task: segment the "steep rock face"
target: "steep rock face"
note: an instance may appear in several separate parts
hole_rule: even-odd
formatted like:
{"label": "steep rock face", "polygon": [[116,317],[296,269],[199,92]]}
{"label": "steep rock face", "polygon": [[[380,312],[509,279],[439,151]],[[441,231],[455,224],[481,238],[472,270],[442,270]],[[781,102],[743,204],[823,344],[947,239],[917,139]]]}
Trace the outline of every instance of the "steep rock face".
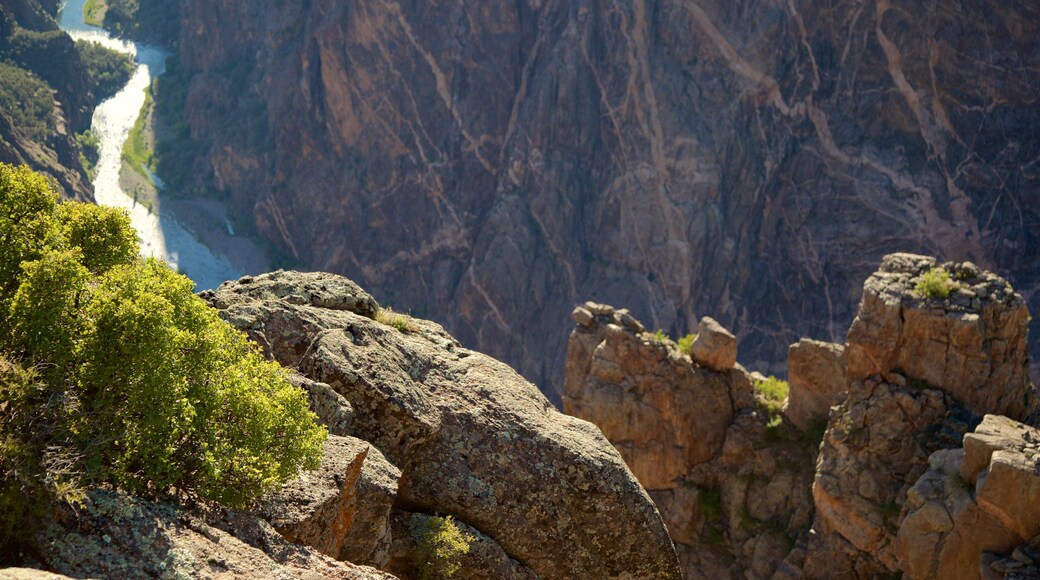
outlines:
{"label": "steep rock face", "polygon": [[[479,532],[512,559],[541,577],[678,577],[679,571],[675,553],[657,509],[607,440],[592,424],[558,413],[541,393],[507,366],[484,355],[463,348],[437,324],[405,317],[398,318],[394,327],[378,322],[374,300],[348,280],[326,275],[280,272],[227,283],[204,297],[221,310],[221,315],[258,339],[278,359],[297,366],[310,379],[328,384],[348,400],[354,411],[351,433],[378,448],[402,473],[395,504],[413,511],[451,515]],[[290,290],[304,286],[306,293]]]}
{"label": "steep rock face", "polygon": [[398,306],[439,316],[462,342],[509,362],[555,398],[562,392],[564,315],[585,298],[627,306],[651,327],[685,333],[708,310],[737,334],[748,366],[779,371],[788,345],[803,335],[838,341],[854,314],[861,282],[884,253],[908,248],[1006,271],[1035,308],[1040,304],[1037,234],[1040,225],[1035,131],[1040,123],[1037,35],[1040,10],[1034,3],[979,0],[923,6],[909,0],[796,1],[640,0],[631,3],[479,0],[306,2],[214,0],[184,2],[180,60],[193,76],[187,110],[193,136],[204,144],[203,172],[282,250],[314,268],[347,273]]}
{"label": "steep rock face", "polygon": [[843,345],[806,339],[801,340],[790,347],[788,354],[789,399],[783,410],[784,416],[800,429],[804,430],[813,426],[813,422],[826,421],[831,406],[837,403],[845,392],[845,366]]}

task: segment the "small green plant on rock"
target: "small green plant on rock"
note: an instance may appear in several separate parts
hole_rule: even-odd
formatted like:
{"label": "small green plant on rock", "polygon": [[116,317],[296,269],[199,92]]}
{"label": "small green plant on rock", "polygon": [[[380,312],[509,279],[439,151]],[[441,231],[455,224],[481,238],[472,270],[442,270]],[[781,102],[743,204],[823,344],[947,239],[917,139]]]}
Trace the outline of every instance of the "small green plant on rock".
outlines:
{"label": "small green plant on rock", "polygon": [[677,343],[681,352],[688,355],[690,354],[693,342],[697,339],[697,334],[691,333],[677,340]]}
{"label": "small green plant on rock", "polygon": [[766,426],[767,434],[770,438],[777,438],[779,435],[778,431],[782,423],[781,410],[789,394],[789,383],[770,375],[768,378],[754,381],[754,387],[758,400],[767,413],[768,419]]}
{"label": "small green plant on rock", "polygon": [[425,515],[416,513],[412,515],[410,525],[412,535],[416,542],[415,563],[421,580],[429,580],[452,577],[461,567],[461,558],[469,553],[473,538],[461,531],[451,516],[445,517]]}
{"label": "small green plant on rock", "polygon": [[915,293],[922,298],[934,298],[945,299],[955,290],[959,287],[959,284],[951,279],[950,273],[941,267],[931,269],[920,277],[915,287]]}
{"label": "small green plant on rock", "polygon": [[406,315],[394,312],[391,308],[382,308],[377,312],[375,320],[380,323],[390,326],[403,333],[412,332],[416,332],[418,329],[411,319]]}

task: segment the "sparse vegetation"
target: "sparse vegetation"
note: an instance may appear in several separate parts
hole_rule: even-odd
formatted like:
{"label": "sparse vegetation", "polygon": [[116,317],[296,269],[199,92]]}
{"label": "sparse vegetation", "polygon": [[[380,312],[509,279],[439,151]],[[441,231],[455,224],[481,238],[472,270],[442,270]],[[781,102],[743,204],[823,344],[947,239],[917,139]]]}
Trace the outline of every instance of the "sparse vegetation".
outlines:
{"label": "sparse vegetation", "polygon": [[945,299],[954,291],[959,288],[959,284],[951,279],[950,273],[944,268],[939,267],[931,269],[920,277],[915,287],[915,292],[919,297],[929,299]]}
{"label": "sparse vegetation", "polygon": [[416,332],[418,329],[410,317],[406,315],[394,312],[391,308],[382,308],[377,312],[375,320],[381,323],[392,327],[403,333],[412,332]]}
{"label": "sparse vegetation", "polygon": [[701,489],[698,493],[698,501],[701,512],[705,520],[719,520],[722,516],[722,501],[720,492],[716,490]]}
{"label": "sparse vegetation", "polygon": [[239,507],[295,476],[301,468],[317,467],[326,430],[317,424],[304,393],[291,385],[281,367],[264,359],[259,349],[191,292],[195,284],[155,259],[139,259],[136,235],[124,211],[72,202],[61,205],[45,178],[23,167],[0,164],[0,401],[0,554],[31,523],[25,520],[59,502],[75,503],[90,486],[109,485],[140,495],[187,494]]}
{"label": "sparse vegetation", "polygon": [[145,101],[122,149],[122,158],[135,172],[150,181],[151,179],[146,170],[155,172],[156,168],[154,151],[151,145],[148,133],[148,122],[153,104],[152,91],[150,87],[145,94]]}
{"label": "sparse vegetation", "polygon": [[768,378],[754,381],[754,387],[758,400],[765,410],[768,418],[766,426],[768,439],[774,440],[779,438],[779,430],[782,424],[781,410],[789,394],[789,383],[770,375]]}
{"label": "sparse vegetation", "polygon": [[84,5],[83,10],[84,23],[99,27],[103,25],[107,8],[107,3],[103,0],[87,0]]}
{"label": "sparse vegetation", "polygon": [[690,354],[692,345],[698,335],[694,334],[687,334],[687,335],[677,340],[677,343],[680,350],[681,351],[686,354]]}
{"label": "sparse vegetation", "polygon": [[[690,354],[690,350],[693,343],[696,338],[697,334],[687,334],[687,335],[676,340],[675,342],[680,350],[685,354]],[[663,329],[658,329],[654,334],[655,339],[660,342],[672,342],[672,340]]]}
{"label": "sparse vegetation", "polygon": [[411,533],[416,542],[415,559],[416,567],[422,580],[429,580],[452,577],[461,567],[460,559],[469,553],[472,538],[461,531],[451,516],[446,517],[432,516],[417,513],[411,516]]}

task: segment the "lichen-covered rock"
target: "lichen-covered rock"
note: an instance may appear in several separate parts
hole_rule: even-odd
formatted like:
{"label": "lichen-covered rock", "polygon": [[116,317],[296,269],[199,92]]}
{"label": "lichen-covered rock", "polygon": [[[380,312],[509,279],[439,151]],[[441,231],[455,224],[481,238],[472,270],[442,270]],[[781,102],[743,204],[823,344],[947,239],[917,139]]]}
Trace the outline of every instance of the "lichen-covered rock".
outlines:
{"label": "lichen-covered rock", "polygon": [[697,335],[691,346],[690,354],[695,362],[718,372],[724,372],[733,368],[737,359],[737,341],[735,336],[715,320],[709,317],[703,317],[700,323]]}
{"label": "lichen-covered rock", "polygon": [[73,580],[67,576],[46,571],[28,568],[5,568],[0,570],[0,580]]}
{"label": "lichen-covered rock", "polygon": [[291,373],[290,378],[291,383],[304,390],[307,394],[311,410],[317,415],[319,422],[325,426],[331,435],[344,436],[350,436],[354,413],[352,408],[347,400],[328,385],[311,380],[297,373]]}
{"label": "lichen-covered rock", "polygon": [[261,578],[354,579],[387,580],[394,577],[374,569],[335,560],[310,548],[289,543],[261,518],[244,513],[197,509],[148,502],[118,493],[99,491],[90,493],[86,504],[74,514],[48,521],[37,533],[35,556],[40,567],[73,577],[116,578],[164,577],[185,578]]}
{"label": "lichen-covered rock", "polygon": [[930,468],[908,492],[908,512],[899,529],[896,547],[902,569],[909,579],[931,578],[970,579],[1012,576],[1040,563],[1030,556],[1031,544],[1040,532],[1040,474],[1036,471],[1040,462],[1040,431],[1002,416],[987,415],[974,432],[964,436],[964,449],[934,453],[930,459]]}
{"label": "lichen-covered rock", "polygon": [[[310,379],[327,383],[350,402],[355,411],[353,434],[373,443],[402,471],[398,500],[425,512],[449,514],[494,539],[511,557],[544,577],[596,575],[602,577],[678,577],[678,561],[658,511],[616,451],[592,424],[558,413],[538,390],[501,362],[463,348],[436,324],[414,319],[403,332],[348,310],[329,310],[320,303],[294,303],[239,291],[240,284],[229,282],[208,297],[226,319],[242,328],[264,335],[270,353],[285,364],[296,364]],[[291,288],[293,273],[282,273],[283,282]]]}
{"label": "lichen-covered rock", "polygon": [[[878,271],[866,281],[858,313],[848,333],[846,356],[849,381],[862,380],[875,375],[897,373],[949,393],[959,402],[978,414],[996,413],[1022,420],[1035,410],[1036,392],[1029,378],[1027,335],[1029,316],[1024,300],[1004,279],[969,264],[946,263],[938,267],[933,258],[908,254],[893,254],[885,257]],[[955,286],[947,297],[922,295],[915,289],[921,277],[936,266],[949,273]]]}
{"label": "lichen-covered rock", "polygon": [[[369,443],[349,437],[330,436],[324,445],[321,465],[318,469],[302,473],[299,477],[263,499],[261,510],[265,518],[289,541],[310,546],[337,559],[378,566],[384,563],[390,540],[388,535],[390,507],[396,494],[400,472],[391,466]],[[364,484],[360,481],[367,470],[368,475]],[[368,470],[363,467],[367,464],[371,466]]]}
{"label": "lichen-covered rock", "polygon": [[837,404],[845,391],[845,377],[844,346],[836,344],[807,339],[803,339],[790,346],[788,357],[788,376],[790,389],[788,401],[783,410],[784,417],[801,430],[807,430],[817,421],[826,421],[831,406]]}

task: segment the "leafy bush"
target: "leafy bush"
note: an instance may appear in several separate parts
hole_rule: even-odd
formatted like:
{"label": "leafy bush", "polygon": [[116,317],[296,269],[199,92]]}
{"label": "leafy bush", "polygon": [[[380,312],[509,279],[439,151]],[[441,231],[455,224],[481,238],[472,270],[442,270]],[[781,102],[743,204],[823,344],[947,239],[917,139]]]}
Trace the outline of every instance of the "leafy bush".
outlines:
{"label": "leafy bush", "polygon": [[461,532],[451,517],[430,516],[422,514],[413,514],[411,520],[411,533],[417,544],[415,555],[415,561],[421,580],[427,580],[452,577],[460,568],[460,558],[469,552],[472,538]]}
{"label": "leafy bush", "polygon": [[103,23],[107,6],[104,0],[86,0],[83,7],[83,12],[84,22],[91,25],[100,27]]}
{"label": "leafy bush", "polygon": [[915,293],[922,298],[934,298],[945,299],[955,290],[959,287],[959,284],[951,279],[950,273],[944,268],[939,267],[931,269],[920,277],[915,287]]}
{"label": "leafy bush", "polygon": [[125,86],[135,71],[135,63],[131,56],[105,47],[98,43],[84,40],[80,40],[75,43],[94,97],[95,105],[114,95]]}
{"label": "leafy bush", "polygon": [[[140,495],[161,495],[175,490],[238,507],[295,476],[300,468],[317,468],[326,431],[316,423],[304,393],[291,385],[279,365],[264,360],[258,347],[226,323],[192,291],[194,283],[158,260],[138,258],[136,235],[123,211],[73,203],[60,204],[41,175],[0,163],[0,383],[5,403],[0,406],[0,508],[17,500],[13,494],[44,494],[45,501],[68,500],[82,487],[107,483]],[[18,524],[32,510],[0,514],[0,532]]]}

